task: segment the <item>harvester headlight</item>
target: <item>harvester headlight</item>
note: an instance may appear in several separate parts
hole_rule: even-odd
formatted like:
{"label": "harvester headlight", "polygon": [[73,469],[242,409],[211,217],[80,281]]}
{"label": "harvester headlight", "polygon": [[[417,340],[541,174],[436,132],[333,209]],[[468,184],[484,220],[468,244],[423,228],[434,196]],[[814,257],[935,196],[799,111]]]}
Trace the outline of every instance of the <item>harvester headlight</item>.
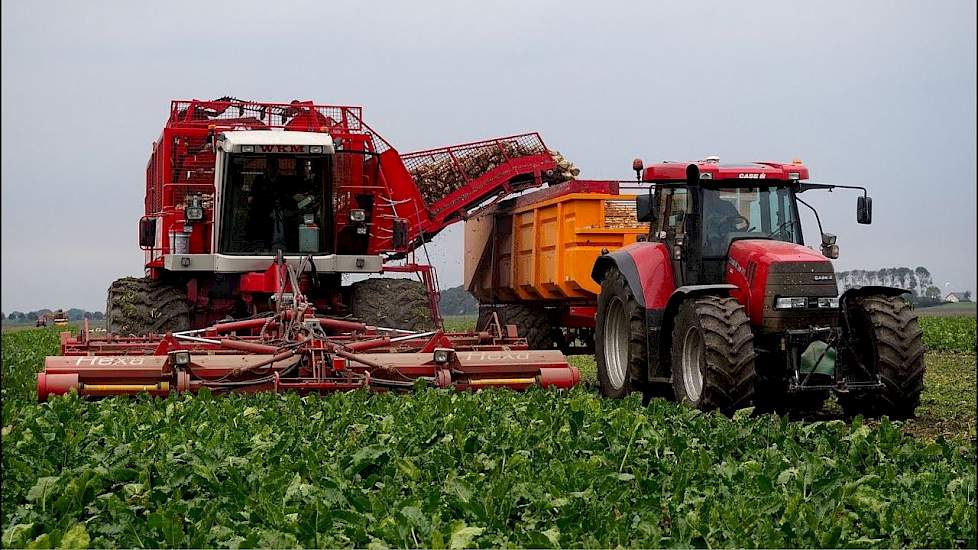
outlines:
{"label": "harvester headlight", "polygon": [[808,301],[806,297],[782,297],[776,299],[775,305],[775,309],[803,309],[807,307]]}
{"label": "harvester headlight", "polygon": [[255,146],[253,145],[242,145],[240,149],[242,154],[243,153],[254,153],[255,151]]}
{"label": "harvester headlight", "polygon": [[436,348],[433,353],[433,358],[435,363],[442,364],[446,364],[450,362],[454,355],[454,350],[446,348]]}
{"label": "harvester headlight", "polygon": [[190,352],[185,350],[180,350],[176,351],[170,352],[171,359],[174,366],[186,366],[190,364]]}
{"label": "harvester headlight", "polygon": [[203,208],[199,207],[188,207],[185,212],[186,220],[191,221],[198,221],[203,219],[204,215]]}
{"label": "harvester headlight", "polygon": [[365,221],[366,217],[365,210],[361,209],[351,209],[349,216],[351,221],[356,222],[361,222]]}
{"label": "harvester headlight", "polygon": [[321,154],[325,151],[322,145],[312,145],[308,147],[308,152],[311,154]]}
{"label": "harvester headlight", "polygon": [[828,298],[818,298],[818,308],[839,308],[839,297],[830,297]]}

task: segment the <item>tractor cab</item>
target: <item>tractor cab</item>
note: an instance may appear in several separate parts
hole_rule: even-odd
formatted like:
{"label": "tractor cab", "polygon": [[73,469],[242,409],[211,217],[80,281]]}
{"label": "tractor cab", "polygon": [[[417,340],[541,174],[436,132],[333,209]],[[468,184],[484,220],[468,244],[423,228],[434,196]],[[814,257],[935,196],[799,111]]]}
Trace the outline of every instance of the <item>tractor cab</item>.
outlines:
{"label": "tractor cab", "polygon": [[[799,215],[797,194],[806,190],[809,169],[797,160],[790,164],[772,163],[721,164],[715,156],[696,163],[661,163],[639,170],[641,180],[652,183],[657,192],[638,197],[638,209],[642,221],[650,222],[649,241],[665,243],[670,251],[677,286],[724,283],[732,246],[736,241],[749,240],[777,241],[803,247],[805,243]],[[834,235],[822,234],[822,259],[834,259],[839,255]]]}

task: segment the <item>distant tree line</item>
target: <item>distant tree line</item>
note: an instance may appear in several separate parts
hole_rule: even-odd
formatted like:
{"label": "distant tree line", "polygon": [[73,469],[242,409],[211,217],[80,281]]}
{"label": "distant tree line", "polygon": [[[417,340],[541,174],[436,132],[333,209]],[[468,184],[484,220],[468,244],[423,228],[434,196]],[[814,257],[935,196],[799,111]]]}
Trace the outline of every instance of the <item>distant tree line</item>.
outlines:
{"label": "distant tree line", "polygon": [[916,268],[900,267],[883,268],[876,270],[860,270],[842,271],[837,274],[838,282],[841,291],[858,286],[877,285],[898,287],[908,290],[911,294],[910,299],[915,305],[923,307],[940,304],[943,300],[942,290],[934,284],[932,276],[928,269],[922,266]]}
{"label": "distant tree line", "polygon": [[[53,313],[53,310],[44,308],[37,310],[28,312],[14,311],[9,314],[0,311],[0,320],[15,322],[34,322],[46,315],[50,317]],[[95,320],[104,320],[104,313],[100,311],[91,312],[86,310],[75,308],[70,308],[66,312],[69,321],[79,321],[84,319]]]}
{"label": "distant tree line", "polygon": [[462,285],[441,291],[441,297],[439,303],[439,309],[442,315],[472,315],[478,313],[478,302]]}

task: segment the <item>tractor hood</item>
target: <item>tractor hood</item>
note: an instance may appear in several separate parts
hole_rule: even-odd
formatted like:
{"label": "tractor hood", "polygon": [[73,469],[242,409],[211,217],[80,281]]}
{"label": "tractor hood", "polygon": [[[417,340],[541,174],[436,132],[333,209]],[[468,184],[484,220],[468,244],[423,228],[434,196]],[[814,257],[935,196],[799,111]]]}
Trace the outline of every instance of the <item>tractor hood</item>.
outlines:
{"label": "tractor hood", "polygon": [[816,251],[802,245],[769,239],[735,240],[730,247],[729,257],[746,267],[747,263],[751,261],[769,265],[774,263],[795,262],[819,262],[826,263],[825,267],[832,270],[831,264],[825,256]]}
{"label": "tractor hood", "polygon": [[833,265],[827,258],[818,252],[797,244],[765,239],[735,240],[730,247],[726,269],[726,282],[733,284],[738,288],[733,294],[746,306],[753,324],[774,332],[803,327],[813,324],[820,326],[830,326],[837,315],[836,310],[819,311],[814,313],[777,310],[773,304],[778,297],[803,297],[816,299],[839,296]]}

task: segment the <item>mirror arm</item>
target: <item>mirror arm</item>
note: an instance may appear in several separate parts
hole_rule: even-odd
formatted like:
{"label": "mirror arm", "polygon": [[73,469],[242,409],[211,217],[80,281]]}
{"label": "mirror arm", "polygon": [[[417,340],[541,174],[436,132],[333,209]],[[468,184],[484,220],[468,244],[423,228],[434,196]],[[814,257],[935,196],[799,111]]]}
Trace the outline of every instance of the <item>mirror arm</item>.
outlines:
{"label": "mirror arm", "polygon": [[823,227],[822,226],[819,215],[816,209],[806,202],[800,198],[796,196],[796,200],[800,203],[804,205],[812,211],[816,219],[819,228],[820,240],[822,235],[824,235]]}
{"label": "mirror arm", "polygon": [[866,188],[861,186],[855,186],[841,185],[818,183],[798,183],[798,193],[815,189],[822,189],[831,190],[836,188],[862,190],[863,197],[868,197],[868,192]]}

